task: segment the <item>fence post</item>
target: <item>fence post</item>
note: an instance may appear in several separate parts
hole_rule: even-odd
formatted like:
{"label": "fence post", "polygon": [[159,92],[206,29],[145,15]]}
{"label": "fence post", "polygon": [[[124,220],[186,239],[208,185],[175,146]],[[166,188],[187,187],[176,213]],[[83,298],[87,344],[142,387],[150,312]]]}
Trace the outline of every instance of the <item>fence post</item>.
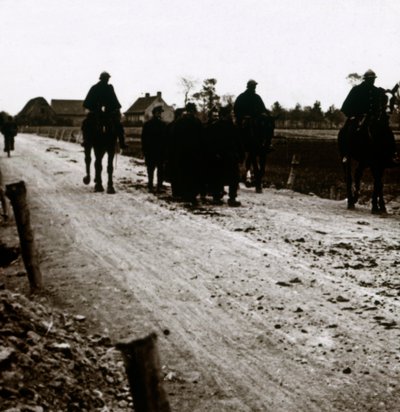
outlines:
{"label": "fence post", "polygon": [[296,178],[297,171],[297,167],[300,163],[300,156],[296,155],[298,154],[293,154],[291,162],[291,167],[287,182],[287,188],[292,189],[293,189],[295,180]]}
{"label": "fence post", "polygon": [[127,342],[116,343],[116,348],[121,351],[124,359],[134,405],[135,412],[171,412],[170,406],[164,388],[162,387],[160,361],[156,345],[157,335],[153,333],[144,338]]}
{"label": "fence post", "polygon": [[8,220],[8,208],[7,201],[5,195],[5,193],[3,187],[3,182],[1,170],[0,171],[0,200],[2,208],[2,214],[3,218],[5,221]]}
{"label": "fence post", "polygon": [[42,287],[42,276],[39,266],[37,253],[34,240],[34,237],[30,222],[30,214],[26,199],[26,187],[24,181],[21,181],[17,183],[6,185],[6,196],[10,199],[13,210],[19,236],[20,240],[21,252],[27,273],[31,291],[33,293],[41,289]]}

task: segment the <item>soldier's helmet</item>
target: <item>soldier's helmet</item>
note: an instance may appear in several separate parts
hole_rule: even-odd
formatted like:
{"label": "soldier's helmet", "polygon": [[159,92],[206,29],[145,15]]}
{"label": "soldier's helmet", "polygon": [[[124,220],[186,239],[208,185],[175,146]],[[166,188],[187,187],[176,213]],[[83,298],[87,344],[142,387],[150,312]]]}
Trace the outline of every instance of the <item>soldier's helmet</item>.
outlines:
{"label": "soldier's helmet", "polygon": [[374,78],[374,79],[378,77],[376,76],[375,72],[370,69],[366,71],[363,76],[364,79],[370,78]]}
{"label": "soldier's helmet", "polygon": [[247,83],[247,87],[252,86],[256,86],[258,84],[254,79],[250,79]]}
{"label": "soldier's helmet", "polygon": [[104,71],[100,74],[99,78],[100,80],[105,79],[109,79],[111,76],[108,72]]}

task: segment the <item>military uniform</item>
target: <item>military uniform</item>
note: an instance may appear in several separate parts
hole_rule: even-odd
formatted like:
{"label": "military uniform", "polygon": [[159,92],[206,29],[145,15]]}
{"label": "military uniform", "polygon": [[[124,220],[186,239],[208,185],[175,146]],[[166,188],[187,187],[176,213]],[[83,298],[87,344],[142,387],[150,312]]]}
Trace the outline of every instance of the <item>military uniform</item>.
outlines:
{"label": "military uniform", "polygon": [[229,186],[229,197],[228,204],[232,206],[237,206],[241,204],[236,201],[239,179],[239,164],[243,161],[244,153],[242,146],[238,129],[234,124],[230,116],[230,109],[226,108],[222,108],[220,112],[221,118],[210,124],[207,130],[207,150],[211,174],[210,179],[210,187],[213,198],[216,203],[221,203],[225,184]]}
{"label": "military uniform", "polygon": [[341,110],[347,117],[346,123],[339,134],[338,139],[339,151],[345,163],[352,150],[352,144],[360,144],[355,141],[352,142],[351,136],[356,136],[361,127],[365,126],[369,126],[379,121],[381,140],[380,144],[388,154],[388,159],[387,164],[389,167],[396,157],[396,147],[394,135],[389,125],[389,117],[386,112],[386,108],[388,100],[384,89],[376,87],[373,83],[376,76],[373,71],[369,70],[363,76],[364,80],[361,84],[352,88],[342,105]]}
{"label": "military uniform", "polygon": [[203,141],[203,126],[201,122],[196,116],[196,109],[194,103],[188,103],[186,107],[186,111],[181,118],[176,121],[173,132],[176,151],[176,162],[175,175],[177,179],[175,183],[179,190],[182,199],[193,204],[197,203],[197,195],[201,192],[203,183],[204,146]]}
{"label": "military uniform", "polygon": [[156,115],[162,112],[162,108],[159,106],[153,109],[153,116],[151,119],[144,123],[141,136],[142,150],[144,156],[147,169],[148,179],[148,186],[149,192],[153,190],[154,173],[157,168],[157,186],[158,190],[161,190],[164,179],[164,172],[166,157],[167,133],[167,124]]}

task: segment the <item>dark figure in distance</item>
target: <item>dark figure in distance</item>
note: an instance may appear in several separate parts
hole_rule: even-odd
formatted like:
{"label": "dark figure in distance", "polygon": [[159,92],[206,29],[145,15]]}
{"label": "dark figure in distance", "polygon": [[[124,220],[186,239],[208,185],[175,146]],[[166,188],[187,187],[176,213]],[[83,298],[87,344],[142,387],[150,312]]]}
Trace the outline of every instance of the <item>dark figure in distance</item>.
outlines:
{"label": "dark figure in distance", "polygon": [[147,168],[148,182],[148,189],[151,193],[154,189],[154,173],[157,168],[157,191],[159,192],[163,190],[163,185],[164,179],[167,144],[167,124],[162,119],[162,114],[163,110],[162,106],[155,106],[152,111],[153,117],[144,123],[141,136],[142,150]]}
{"label": "dark figure in distance", "polygon": [[4,138],[4,152],[5,152],[9,155],[10,151],[14,151],[14,143],[15,137],[18,133],[18,129],[17,125],[12,116],[8,116],[1,128],[1,133],[3,134]]}
{"label": "dark figure in distance", "polygon": [[391,166],[400,161],[397,158],[394,135],[389,125],[389,117],[385,110],[388,100],[384,89],[376,87],[374,84],[377,76],[372,70],[368,70],[363,76],[363,82],[352,88],[342,105],[341,111],[346,115],[347,119],[342,131],[339,135],[338,141],[339,147],[343,162],[346,162],[351,149],[352,142],[350,136],[354,135],[361,127],[366,126],[377,120],[384,126],[381,137],[383,143],[387,149],[388,155],[387,166]]}

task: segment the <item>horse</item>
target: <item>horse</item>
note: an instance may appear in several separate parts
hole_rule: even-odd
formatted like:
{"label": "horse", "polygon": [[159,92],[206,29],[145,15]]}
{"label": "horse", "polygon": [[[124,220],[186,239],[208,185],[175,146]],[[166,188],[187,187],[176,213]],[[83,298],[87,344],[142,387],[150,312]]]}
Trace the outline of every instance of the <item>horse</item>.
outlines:
{"label": "horse", "polygon": [[385,168],[393,166],[392,159],[394,151],[394,138],[391,130],[389,126],[389,120],[386,111],[386,105],[382,105],[379,113],[358,117],[348,119],[338,134],[339,151],[341,155],[346,185],[347,203],[347,208],[350,210],[354,209],[359,197],[361,181],[363,173],[366,169],[370,169],[373,180],[373,188],[371,200],[372,206],[371,212],[374,214],[386,214],[386,207],[383,192],[383,179]]}
{"label": "horse", "polygon": [[[252,117],[245,117],[243,121],[242,128],[243,137],[245,152],[245,169],[244,180],[247,186],[251,186],[253,182],[257,193],[262,193],[262,182],[265,174],[266,158],[267,154],[272,151],[271,146],[271,141],[274,135],[275,123],[276,117],[268,115],[262,115],[256,118]],[[248,175],[252,175],[252,179],[249,182]]]}
{"label": "horse", "polygon": [[113,184],[113,162],[116,149],[116,144],[119,133],[120,123],[115,113],[103,112],[96,113],[90,112],[82,124],[83,143],[85,159],[86,174],[83,179],[83,183],[87,185],[90,181],[91,152],[93,148],[95,159],[95,164],[94,192],[103,192],[104,188],[102,184],[102,163],[105,153],[107,153],[107,172],[108,176],[107,189],[107,193],[114,194],[115,190]]}

